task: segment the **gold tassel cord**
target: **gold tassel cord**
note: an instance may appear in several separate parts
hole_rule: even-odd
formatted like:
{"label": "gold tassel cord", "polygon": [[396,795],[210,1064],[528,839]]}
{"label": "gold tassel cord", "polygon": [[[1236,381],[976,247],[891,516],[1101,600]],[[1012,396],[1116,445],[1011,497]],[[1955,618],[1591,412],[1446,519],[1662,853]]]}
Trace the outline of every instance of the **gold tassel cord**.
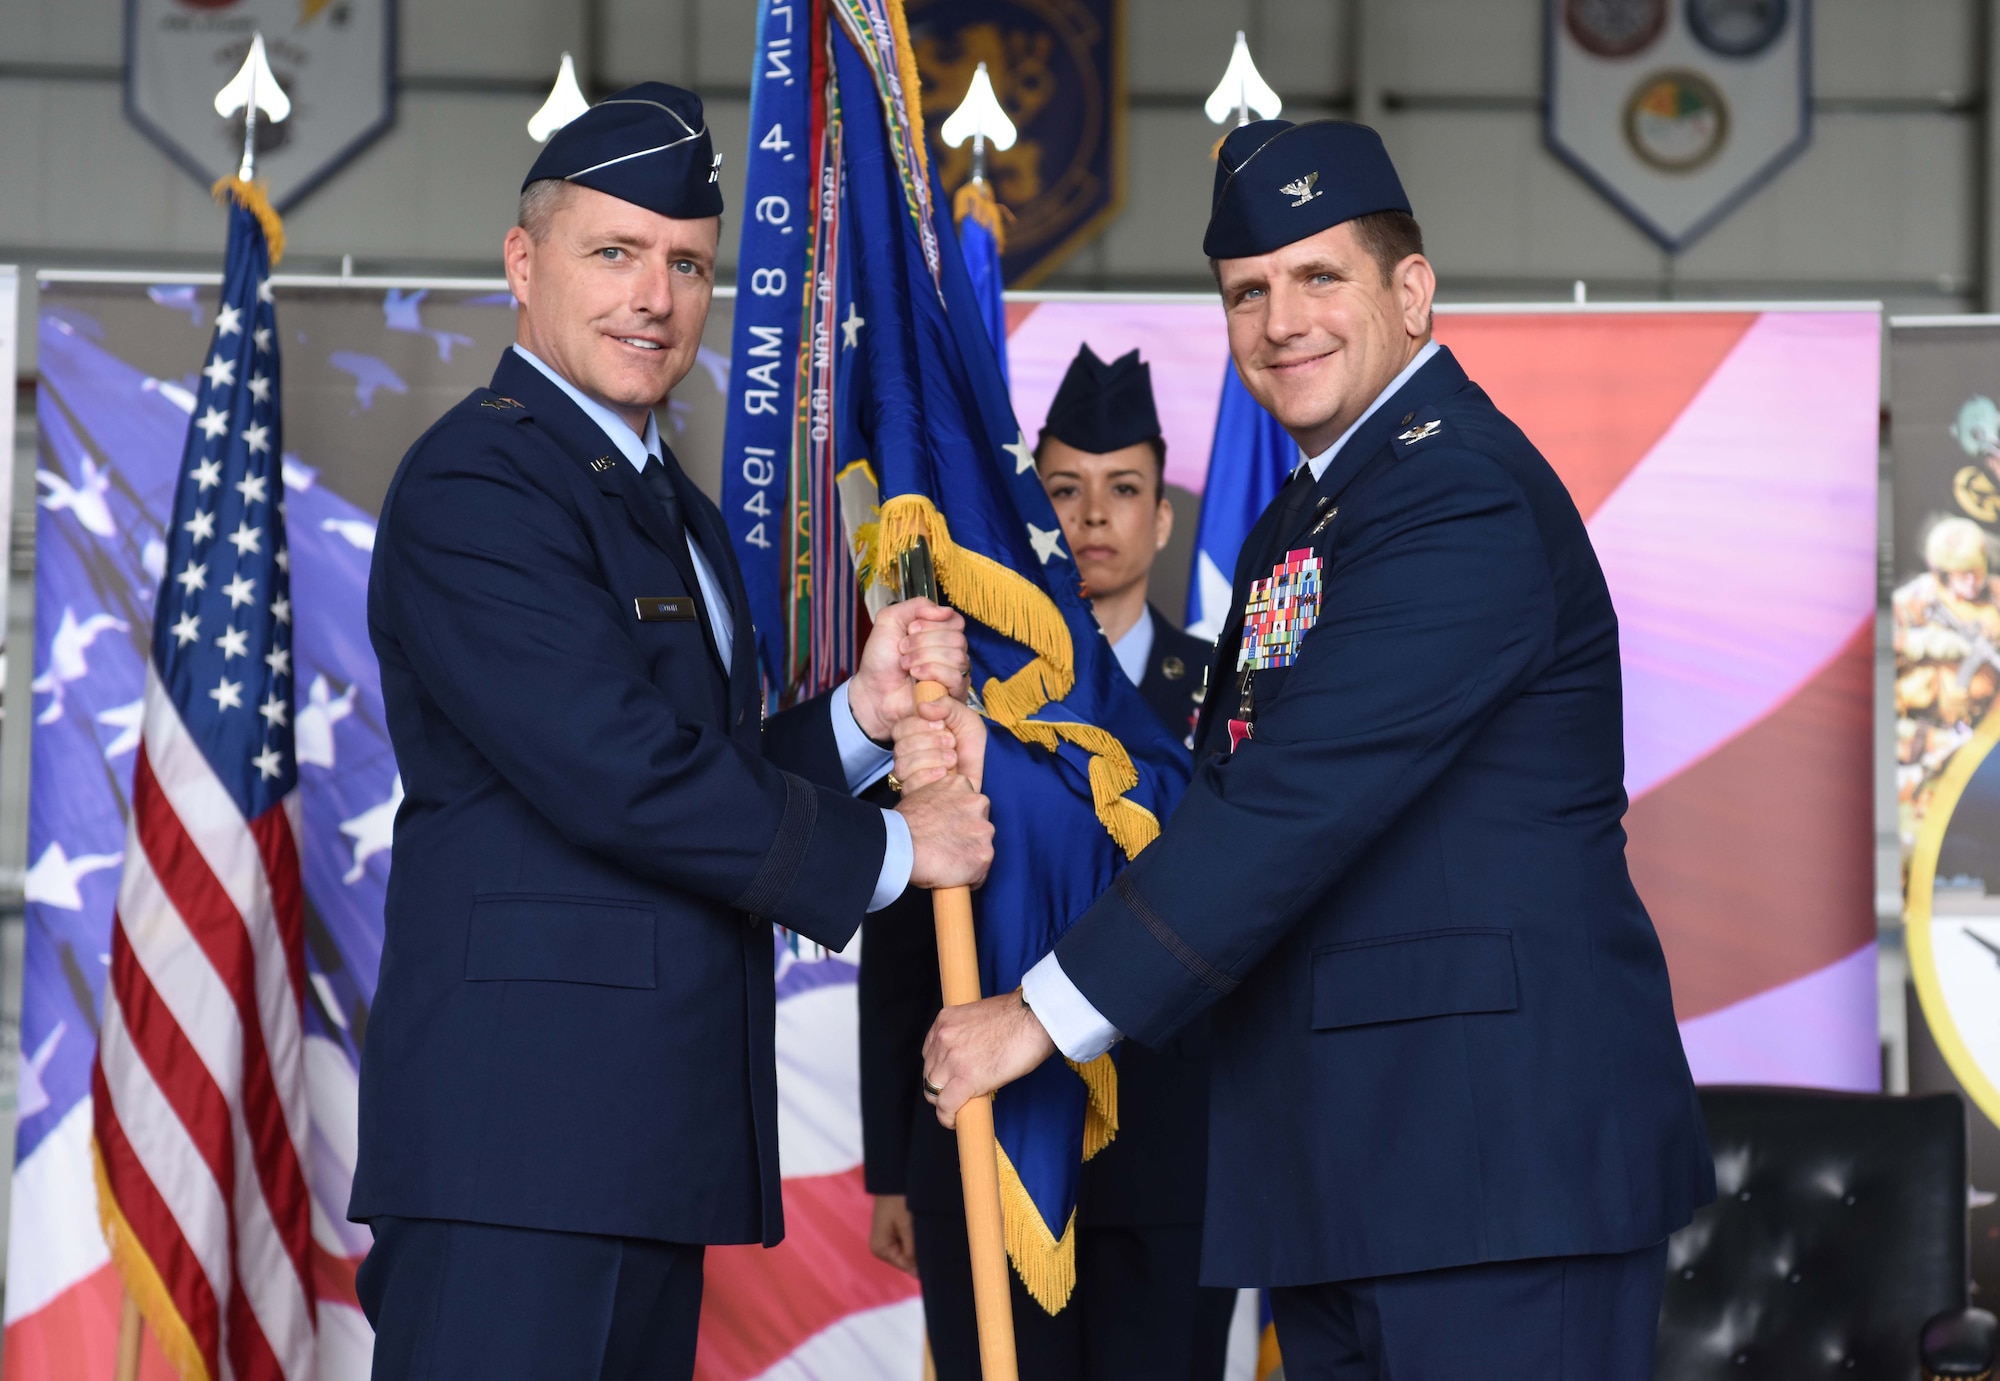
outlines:
{"label": "gold tassel cord", "polygon": [[1070,1300],[1076,1284],[1075,1239],[1075,1212],[1073,1208],[1059,1240],[1051,1233],[1002,1145],[996,1140],[994,1149],[998,1160],[1004,1236],[1010,1259],[1031,1297],[1051,1316],[1059,1312]]}
{"label": "gold tassel cord", "polygon": [[266,240],[271,264],[274,268],[282,258],[285,247],[285,234],[282,222],[269,200],[265,186],[260,182],[247,182],[231,174],[219,180],[211,188],[217,202],[225,204],[232,200],[257,218]]}
{"label": "gold tassel cord", "polygon": [[961,224],[969,218],[985,227],[994,238],[997,250],[1004,253],[1006,237],[1005,222],[1013,218],[1012,212],[998,202],[988,182],[982,178],[974,178],[959,188],[953,199],[954,223]]}
{"label": "gold tassel cord", "polygon": [[100,1145],[92,1138],[92,1155],[100,1227],[121,1280],[166,1358],[183,1381],[209,1381],[210,1374],[205,1359],[156,1268],[120,1209],[110,1184]]}
{"label": "gold tassel cord", "polygon": [[1083,1160],[1090,1160],[1114,1140],[1119,1128],[1117,1067],[1110,1054],[1106,1052],[1086,1063],[1068,1062],[1086,1085],[1088,1100],[1083,1140]]}

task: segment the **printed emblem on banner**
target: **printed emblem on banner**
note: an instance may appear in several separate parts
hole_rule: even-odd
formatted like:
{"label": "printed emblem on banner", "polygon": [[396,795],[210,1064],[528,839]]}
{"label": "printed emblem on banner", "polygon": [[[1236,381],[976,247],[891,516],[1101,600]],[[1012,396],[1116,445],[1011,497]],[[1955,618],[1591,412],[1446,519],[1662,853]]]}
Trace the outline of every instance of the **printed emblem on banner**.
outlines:
{"label": "printed emblem on banner", "polygon": [[256,126],[256,173],[283,214],[394,123],[394,14],[391,0],[131,0],[126,8],[126,111],[129,119],[205,187],[237,169],[243,153],[243,117],[218,118],[213,103],[217,92],[241,66],[255,34],[263,35],[272,72],[294,109],[281,123],[261,118]]}
{"label": "printed emblem on banner", "polygon": [[1238,671],[1288,667],[1296,660],[1299,644],[1317,622],[1321,605],[1321,561],[1311,548],[1291,550],[1268,577],[1253,583],[1246,603],[1244,631],[1237,667]]}

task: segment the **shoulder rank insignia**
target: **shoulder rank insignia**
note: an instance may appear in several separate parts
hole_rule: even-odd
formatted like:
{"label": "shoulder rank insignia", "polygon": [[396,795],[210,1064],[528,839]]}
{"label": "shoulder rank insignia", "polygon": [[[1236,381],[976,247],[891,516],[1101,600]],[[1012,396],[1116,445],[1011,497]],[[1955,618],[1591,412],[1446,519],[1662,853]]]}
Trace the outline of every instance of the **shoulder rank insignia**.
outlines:
{"label": "shoulder rank insignia", "polygon": [[593,473],[601,474],[613,468],[616,463],[609,455],[597,457],[588,463]]}
{"label": "shoulder rank insignia", "polygon": [[1313,189],[1320,175],[1315,171],[1280,187],[1280,194],[1297,198],[1289,204],[1295,208],[1304,205],[1324,194]]}
{"label": "shoulder rank insignia", "polygon": [[1397,440],[1407,445],[1427,439],[1441,431],[1442,421],[1433,419],[1400,433]]}
{"label": "shoulder rank insignia", "polygon": [[482,401],[480,406],[498,410],[523,409],[525,405],[511,397],[497,396]]}

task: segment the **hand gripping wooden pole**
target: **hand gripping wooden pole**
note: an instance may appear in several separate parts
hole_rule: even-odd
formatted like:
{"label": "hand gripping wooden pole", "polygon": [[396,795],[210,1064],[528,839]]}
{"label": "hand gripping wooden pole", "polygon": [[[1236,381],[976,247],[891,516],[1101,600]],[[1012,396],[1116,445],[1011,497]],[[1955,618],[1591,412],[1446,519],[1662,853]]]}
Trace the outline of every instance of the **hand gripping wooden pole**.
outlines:
{"label": "hand gripping wooden pole", "polygon": [[[1018,1381],[1008,1264],[1004,1239],[991,1094],[970,1099],[957,1113],[956,1128],[983,1381]],[[975,1002],[982,998],[969,887],[934,889],[933,902],[943,1002],[947,1007]],[[921,540],[900,561],[902,595],[938,598],[927,545]],[[921,681],[914,695],[919,703],[943,698],[947,693],[942,684]]]}

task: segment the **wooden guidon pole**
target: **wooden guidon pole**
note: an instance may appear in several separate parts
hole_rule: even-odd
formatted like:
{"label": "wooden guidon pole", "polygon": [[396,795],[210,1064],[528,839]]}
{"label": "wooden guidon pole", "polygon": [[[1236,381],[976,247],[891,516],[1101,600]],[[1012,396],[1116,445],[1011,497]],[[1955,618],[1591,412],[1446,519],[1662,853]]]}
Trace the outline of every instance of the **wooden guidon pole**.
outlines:
{"label": "wooden guidon pole", "polygon": [[[983,1381],[1018,1381],[1008,1264],[1004,1239],[991,1094],[970,1099],[957,1113],[956,1128]],[[943,1003],[948,1007],[979,1001],[981,993],[969,887],[934,889],[933,901]],[[902,592],[907,597],[937,598],[928,549],[922,541],[902,562]],[[914,695],[919,703],[942,699],[947,693],[942,684],[921,681]]]}
{"label": "wooden guidon pole", "polygon": [[130,1293],[123,1293],[114,1367],[115,1381],[138,1381],[143,1333],[143,1319],[138,1306]]}

